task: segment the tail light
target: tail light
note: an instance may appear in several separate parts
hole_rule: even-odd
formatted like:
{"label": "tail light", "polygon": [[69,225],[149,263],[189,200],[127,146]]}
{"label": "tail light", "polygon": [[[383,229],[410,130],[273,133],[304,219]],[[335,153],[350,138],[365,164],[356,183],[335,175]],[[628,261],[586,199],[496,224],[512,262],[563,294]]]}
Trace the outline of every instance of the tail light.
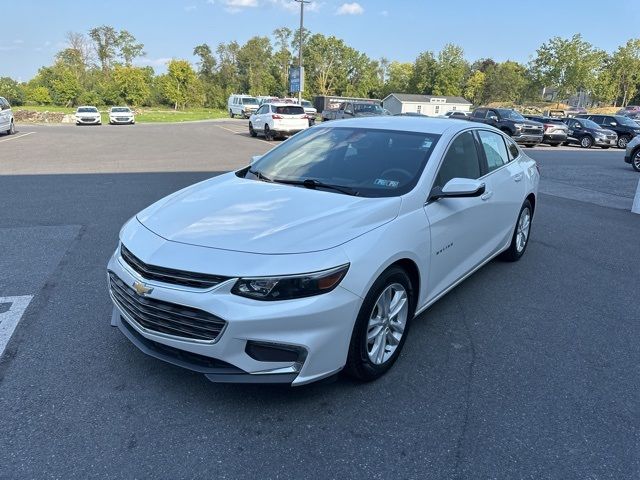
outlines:
{"label": "tail light", "polygon": [[544,124],[544,131],[545,131],[553,126],[552,124]]}
{"label": "tail light", "polygon": [[272,115],[272,119],[276,120],[277,119],[283,119],[284,117],[280,115],[274,114]]}

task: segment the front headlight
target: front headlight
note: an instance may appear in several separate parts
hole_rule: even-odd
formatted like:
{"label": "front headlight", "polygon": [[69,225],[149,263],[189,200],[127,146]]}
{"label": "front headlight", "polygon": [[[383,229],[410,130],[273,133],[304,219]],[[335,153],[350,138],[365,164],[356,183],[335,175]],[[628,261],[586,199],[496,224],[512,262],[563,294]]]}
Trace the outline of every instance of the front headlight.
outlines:
{"label": "front headlight", "polygon": [[520,123],[515,123],[514,126],[516,129],[520,129],[524,127],[524,124]]}
{"label": "front headlight", "polygon": [[595,134],[597,137],[604,138],[608,135],[607,134],[603,132],[596,132],[596,134]]}
{"label": "front headlight", "polygon": [[269,301],[294,299],[318,295],[332,291],[344,277],[348,270],[349,264],[321,271],[303,274],[272,277],[240,278],[232,288],[231,293],[241,296],[258,300]]}

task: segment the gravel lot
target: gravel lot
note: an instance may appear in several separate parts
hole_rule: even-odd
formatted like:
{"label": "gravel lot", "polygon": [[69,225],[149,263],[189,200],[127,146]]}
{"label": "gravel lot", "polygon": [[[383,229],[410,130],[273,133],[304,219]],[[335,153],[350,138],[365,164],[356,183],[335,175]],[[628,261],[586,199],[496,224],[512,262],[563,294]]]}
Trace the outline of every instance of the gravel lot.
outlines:
{"label": "gravel lot", "polygon": [[104,267],[115,246],[120,226],[137,211],[174,190],[247,163],[250,156],[266,152],[271,144],[247,137],[245,121],[229,121],[185,124],[86,127],[58,126],[22,126],[17,136],[0,139],[0,297],[33,296],[0,362],[0,478],[219,478],[622,479],[640,478],[640,304],[635,294],[640,266],[640,217],[629,212],[639,177],[622,159],[622,151],[541,147],[526,151],[542,165],[541,193],[528,252],[518,264],[491,262],[418,318],[399,361],[390,373],[375,383],[360,384],[339,376],[335,381],[293,389],[273,386],[212,384],[202,377],[144,356],[109,324],[111,310]]}

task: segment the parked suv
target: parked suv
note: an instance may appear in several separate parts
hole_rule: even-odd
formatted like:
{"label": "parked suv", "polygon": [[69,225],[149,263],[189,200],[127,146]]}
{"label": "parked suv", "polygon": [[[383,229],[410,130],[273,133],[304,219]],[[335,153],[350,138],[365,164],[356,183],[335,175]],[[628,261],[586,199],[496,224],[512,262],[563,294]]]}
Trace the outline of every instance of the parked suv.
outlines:
{"label": "parked suv", "polygon": [[4,97],[0,97],[0,132],[4,132],[9,135],[14,134],[15,130],[14,119],[10,104]]}
{"label": "parked suv", "polygon": [[252,137],[256,137],[259,133],[264,135],[265,139],[269,141],[276,137],[286,137],[294,134],[309,127],[309,122],[303,106],[285,103],[265,103],[250,117],[249,126],[249,132]]}
{"label": "parked suv", "polygon": [[489,124],[501,130],[509,135],[518,143],[530,147],[535,146],[543,141],[543,124],[541,123],[525,119],[519,112],[511,109],[481,107],[474,110],[468,120]]}
{"label": "parked suv", "polygon": [[579,144],[583,148],[591,148],[594,144],[606,149],[617,144],[618,139],[616,134],[613,130],[603,129],[601,126],[590,120],[585,118],[567,118],[563,120],[567,125],[569,130],[566,144],[573,143]]}
{"label": "parked suv", "polygon": [[228,100],[228,109],[230,117],[232,118],[236,115],[240,116],[244,118],[248,118],[259,108],[259,101],[254,97],[247,95],[231,94]]}
{"label": "parked suv", "polygon": [[613,131],[618,135],[617,146],[622,149],[625,149],[629,141],[637,135],[640,131],[640,126],[633,120],[625,116],[617,115],[582,114],[584,115],[579,115],[575,118],[585,118],[591,120],[602,127]]}
{"label": "parked suv", "polygon": [[548,144],[555,147],[567,141],[568,133],[568,127],[561,119],[541,116],[526,115],[525,118],[529,120],[535,121],[543,124],[543,139],[542,143]]}

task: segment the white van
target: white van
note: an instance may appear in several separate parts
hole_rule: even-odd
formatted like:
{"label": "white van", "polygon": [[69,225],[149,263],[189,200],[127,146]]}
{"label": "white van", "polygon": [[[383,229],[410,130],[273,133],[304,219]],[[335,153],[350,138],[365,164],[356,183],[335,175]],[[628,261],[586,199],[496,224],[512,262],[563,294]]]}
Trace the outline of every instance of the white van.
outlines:
{"label": "white van", "polygon": [[0,133],[6,133],[9,135],[15,133],[14,119],[10,104],[8,102],[4,97],[0,97]]}
{"label": "white van", "polygon": [[228,109],[230,117],[232,118],[236,115],[240,116],[244,118],[248,118],[259,108],[259,103],[257,99],[249,95],[239,94],[231,94],[228,100]]}

